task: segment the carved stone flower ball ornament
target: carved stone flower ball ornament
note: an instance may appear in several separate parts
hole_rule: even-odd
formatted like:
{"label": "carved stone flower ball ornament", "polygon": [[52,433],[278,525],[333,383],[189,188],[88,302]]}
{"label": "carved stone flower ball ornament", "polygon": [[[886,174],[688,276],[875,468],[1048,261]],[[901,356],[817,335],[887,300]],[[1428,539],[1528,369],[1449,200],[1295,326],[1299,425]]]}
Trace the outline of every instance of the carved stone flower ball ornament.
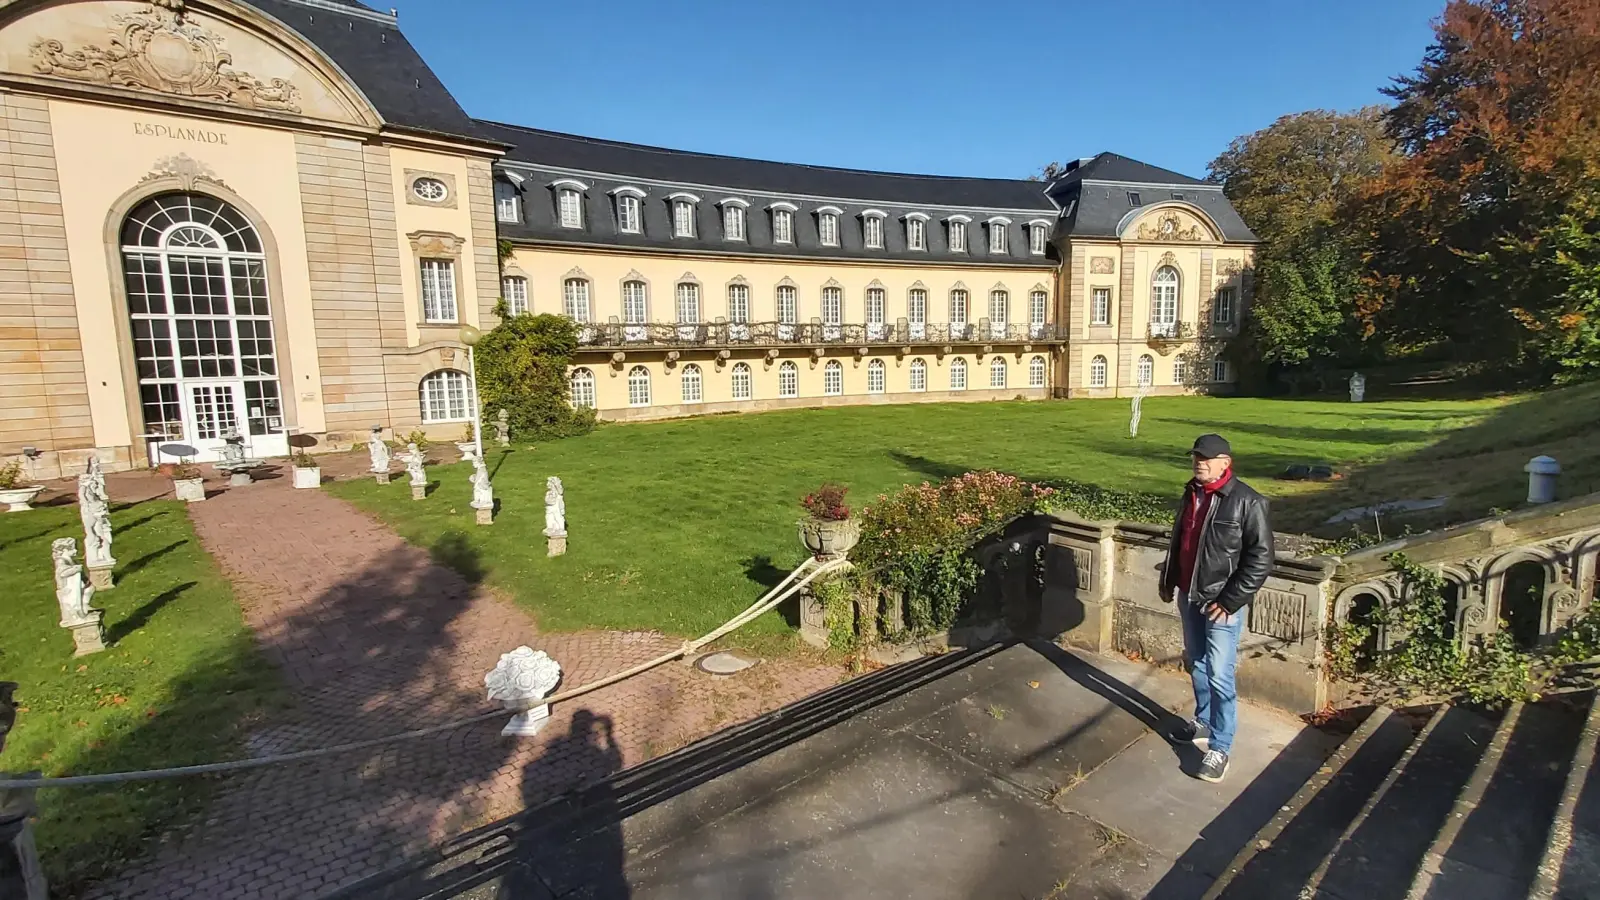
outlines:
{"label": "carved stone flower ball ornament", "polygon": [[526,646],[520,646],[509,653],[503,654],[495,668],[485,677],[488,699],[499,702],[507,709],[517,713],[502,731],[502,735],[530,735],[538,733],[549,717],[549,706],[538,702],[559,684],[561,676],[561,666],[544,651],[536,651]]}

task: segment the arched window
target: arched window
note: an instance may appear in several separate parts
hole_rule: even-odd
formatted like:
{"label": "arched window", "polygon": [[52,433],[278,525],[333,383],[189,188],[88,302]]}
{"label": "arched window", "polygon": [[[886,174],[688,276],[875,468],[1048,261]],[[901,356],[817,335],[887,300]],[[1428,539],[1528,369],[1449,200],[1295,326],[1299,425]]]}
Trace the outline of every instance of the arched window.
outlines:
{"label": "arched window", "polygon": [[951,391],[961,391],[967,389],[967,363],[965,359],[959,357],[951,360],[949,371],[949,386]]}
{"label": "arched window", "polygon": [[1029,363],[1029,387],[1041,388],[1046,386],[1047,369],[1045,360],[1043,356],[1033,356]]}
{"label": "arched window", "polygon": [[926,363],[920,358],[911,360],[909,371],[909,390],[915,392],[924,392],[927,387],[927,370]]}
{"label": "arched window", "polygon": [[837,396],[842,394],[843,369],[841,363],[836,360],[831,360],[824,366],[824,394],[830,396]]}
{"label": "arched window", "polygon": [[1104,388],[1107,384],[1107,377],[1108,363],[1106,357],[1102,355],[1097,355],[1090,361],[1089,374],[1089,387],[1094,388]]}
{"label": "arched window", "polygon": [[702,371],[698,365],[691,363],[683,367],[681,377],[681,399],[683,403],[698,403],[702,401],[703,393],[703,382]]}
{"label": "arched window", "polygon": [[1173,361],[1173,379],[1176,384],[1181,385],[1186,384],[1188,380],[1187,361],[1184,357],[1180,356]]}
{"label": "arched window", "polygon": [[634,366],[628,374],[628,384],[629,406],[634,407],[643,407],[651,405],[651,378],[648,369],[643,366]]}
{"label": "arched window", "polygon": [[218,458],[226,436],[235,429],[250,438],[251,451],[258,456],[287,454],[276,351],[276,337],[269,299],[266,257],[258,231],[242,213],[219,199],[199,194],[169,193],[149,198],[132,211],[121,229],[122,260],[145,431],[197,446],[203,459]]}
{"label": "arched window", "polygon": [[1008,373],[1008,366],[1004,358],[995,355],[990,362],[990,381],[989,388],[994,389],[1002,389],[1007,387]]}
{"label": "arched window", "polygon": [[884,362],[879,359],[874,359],[869,362],[867,372],[867,388],[869,393],[880,394],[884,393],[886,389],[886,368]]}
{"label": "arched window", "polygon": [[745,363],[741,362],[733,366],[731,374],[731,382],[732,400],[751,400],[753,395],[752,386],[752,374],[750,366]]}
{"label": "arched window", "polygon": [[798,396],[798,369],[795,363],[791,361],[785,361],[779,367],[778,376],[779,398],[793,398]]}
{"label": "arched window", "polygon": [[1136,377],[1138,385],[1149,385],[1153,384],[1153,380],[1154,362],[1153,357],[1148,354],[1144,354],[1138,359]]}
{"label": "arched window", "polygon": [[472,409],[470,385],[467,373],[455,370],[438,370],[424,377],[420,384],[420,397],[422,421],[428,423],[463,421],[470,420]]}
{"label": "arched window", "polygon": [[579,278],[569,278],[564,281],[563,300],[564,312],[570,318],[577,322],[586,323],[590,321],[590,301],[589,284],[586,280]]}
{"label": "arched window", "polygon": [[574,407],[581,408],[594,408],[596,404],[596,385],[593,373],[587,368],[577,368],[572,373],[570,379],[571,401]]}
{"label": "arched window", "polygon": [[1161,266],[1154,272],[1152,284],[1150,320],[1153,336],[1175,336],[1178,315],[1179,274],[1176,268],[1169,266]]}
{"label": "arched window", "polygon": [[624,281],[622,286],[624,323],[628,324],[641,325],[648,322],[647,288],[645,282],[637,280]]}

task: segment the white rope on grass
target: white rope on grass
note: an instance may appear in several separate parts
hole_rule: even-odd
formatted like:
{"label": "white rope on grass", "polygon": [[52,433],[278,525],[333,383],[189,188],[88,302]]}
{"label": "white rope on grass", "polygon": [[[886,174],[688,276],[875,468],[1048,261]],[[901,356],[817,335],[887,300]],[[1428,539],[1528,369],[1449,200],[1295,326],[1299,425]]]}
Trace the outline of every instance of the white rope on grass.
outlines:
{"label": "white rope on grass", "polygon": [[[0,790],[87,786],[166,779],[233,772],[353,752],[427,736],[507,716],[509,710],[500,709],[458,721],[330,747],[231,761],[147,770],[75,776],[0,779]],[[841,569],[848,563],[842,558],[823,560],[808,558],[782,581],[738,615],[700,638],[684,642],[679,648],[599,680],[541,699],[539,703],[547,705],[571,700],[635,676],[687,655],[743,626],[776,607],[821,575]]]}

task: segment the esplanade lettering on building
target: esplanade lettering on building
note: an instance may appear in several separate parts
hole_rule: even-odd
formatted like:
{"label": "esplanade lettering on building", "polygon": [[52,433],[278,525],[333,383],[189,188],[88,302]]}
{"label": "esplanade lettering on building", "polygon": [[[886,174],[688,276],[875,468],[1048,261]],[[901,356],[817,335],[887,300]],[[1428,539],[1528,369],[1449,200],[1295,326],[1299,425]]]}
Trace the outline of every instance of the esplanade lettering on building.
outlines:
{"label": "esplanade lettering on building", "polygon": [[134,130],[137,135],[210,144],[228,145],[226,133],[199,128],[144,122],[134,122]]}

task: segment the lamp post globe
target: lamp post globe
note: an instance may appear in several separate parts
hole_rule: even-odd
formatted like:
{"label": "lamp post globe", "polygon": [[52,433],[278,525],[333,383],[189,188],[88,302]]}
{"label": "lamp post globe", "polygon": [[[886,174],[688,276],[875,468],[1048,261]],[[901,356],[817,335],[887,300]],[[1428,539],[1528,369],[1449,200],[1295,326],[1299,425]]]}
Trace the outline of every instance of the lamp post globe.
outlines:
{"label": "lamp post globe", "polygon": [[469,347],[473,347],[481,340],[482,332],[476,327],[469,325],[463,325],[459,331],[459,338],[462,343]]}

